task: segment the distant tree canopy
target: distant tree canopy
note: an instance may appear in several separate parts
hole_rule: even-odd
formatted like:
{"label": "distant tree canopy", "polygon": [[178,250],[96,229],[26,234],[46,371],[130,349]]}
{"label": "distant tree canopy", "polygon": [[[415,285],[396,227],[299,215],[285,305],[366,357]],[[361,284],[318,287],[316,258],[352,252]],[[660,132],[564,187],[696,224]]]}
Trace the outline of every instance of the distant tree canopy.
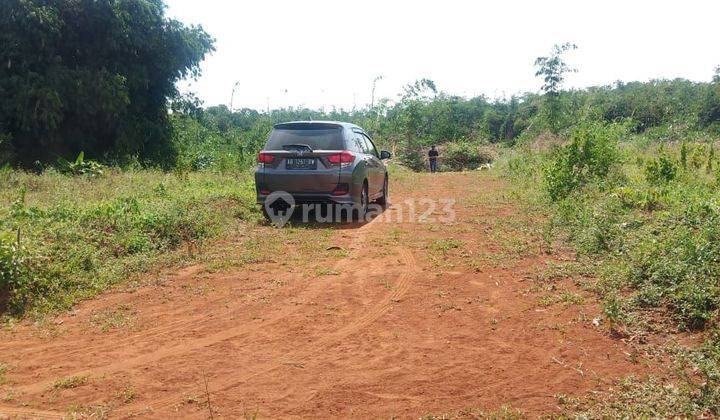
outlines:
{"label": "distant tree canopy", "polygon": [[199,75],[199,64],[213,48],[214,41],[200,26],[189,26],[165,17],[165,6],[162,0],[1,0],[0,9],[0,160],[12,161],[27,166],[36,161],[54,161],[57,156],[72,156],[83,150],[89,157],[111,159],[136,156],[140,159],[166,163],[173,162],[172,131],[168,115],[167,99],[177,95],[175,84],[179,79]]}
{"label": "distant tree canopy", "polygon": [[681,133],[695,133],[720,134],[720,82],[703,83],[680,79],[622,83],[576,90],[558,90],[552,97],[561,111],[554,122],[549,121],[547,92],[532,93],[492,100],[482,96],[466,98],[442,92],[431,80],[421,79],[406,86],[391,105],[386,98],[373,107],[325,111],[302,108],[275,109],[269,112],[241,109],[231,112],[225,105],[200,108],[194,100],[176,108],[172,116],[177,130],[177,143],[187,167],[200,168],[212,160],[226,160],[228,154],[241,155],[247,162],[254,161],[255,154],[264,144],[274,123],[293,120],[338,120],[356,123],[368,130],[379,144],[394,151],[400,156],[418,156],[423,147],[451,142],[478,144],[482,142],[513,144],[519,137],[533,138],[553,125],[562,133],[574,126],[578,121],[587,119],[605,122],[626,122],[637,134],[650,130],[652,136],[659,139],[678,140]]}

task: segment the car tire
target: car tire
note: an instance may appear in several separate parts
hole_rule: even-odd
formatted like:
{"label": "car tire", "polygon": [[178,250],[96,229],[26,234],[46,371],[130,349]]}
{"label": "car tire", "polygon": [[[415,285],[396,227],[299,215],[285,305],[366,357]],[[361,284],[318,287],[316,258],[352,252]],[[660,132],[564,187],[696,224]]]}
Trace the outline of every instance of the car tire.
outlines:
{"label": "car tire", "polygon": [[364,219],[369,203],[368,187],[367,182],[364,182],[359,199],[359,202],[357,206],[356,214],[358,222]]}
{"label": "car tire", "polygon": [[384,207],[388,204],[388,178],[389,177],[385,176],[384,181],[382,195],[377,201],[377,203]]}

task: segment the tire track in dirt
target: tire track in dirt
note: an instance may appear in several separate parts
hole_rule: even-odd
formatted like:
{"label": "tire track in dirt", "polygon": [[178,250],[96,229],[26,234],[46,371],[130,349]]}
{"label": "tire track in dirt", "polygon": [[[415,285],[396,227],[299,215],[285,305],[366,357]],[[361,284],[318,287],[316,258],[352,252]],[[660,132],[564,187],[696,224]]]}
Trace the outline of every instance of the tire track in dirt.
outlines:
{"label": "tire track in dirt", "polygon": [[[115,340],[111,343],[87,346],[69,351],[61,348],[57,349],[63,351],[62,356],[64,358],[86,354],[90,352],[100,352],[112,350],[131,343],[144,342],[152,341],[152,339],[159,338],[165,335],[172,335],[188,329],[201,328],[213,323],[215,321],[205,316],[194,316],[197,311],[196,307],[188,308],[184,306],[182,310],[165,314],[165,316],[184,318],[153,328],[145,329],[133,334]],[[221,302],[225,301],[228,297],[223,297],[202,302],[202,306],[212,306]],[[241,314],[245,308],[236,308],[236,310],[228,312],[225,316],[230,317]],[[332,268],[337,270],[345,261],[340,259]],[[35,348],[36,352],[47,352],[49,348],[40,346],[40,348]],[[192,276],[201,270],[195,270],[187,275]],[[33,352],[29,352],[27,356],[32,356]],[[350,246],[358,246],[352,242]],[[180,279],[185,276],[176,276]],[[191,315],[188,320],[186,315]],[[16,345],[22,345],[22,343],[16,343]]]}
{"label": "tire track in dirt", "polygon": [[[136,367],[149,364],[171,356],[176,356],[187,353],[225,341],[232,339],[240,339],[245,338],[278,323],[282,322],[288,317],[302,310],[302,307],[295,307],[289,311],[282,312],[271,318],[261,326],[254,326],[245,324],[203,337],[187,341],[182,341],[174,346],[114,363],[95,368],[87,369],[65,375],[66,377],[79,376],[97,377],[117,373]],[[348,247],[357,250],[366,239],[366,233],[379,219],[375,218],[350,234],[352,238]],[[34,394],[43,392],[50,388],[54,382],[54,379],[47,379],[15,388],[20,393]],[[180,329],[174,329],[164,332],[167,334],[181,331],[191,325],[198,327],[216,322],[204,316],[180,323]],[[302,297],[310,299],[320,294],[322,290],[315,288],[306,288],[302,292],[309,291]],[[140,337],[145,344],[161,334],[147,335],[140,333],[135,336]],[[349,262],[349,256],[340,260],[333,265],[333,269],[339,269]],[[201,324],[192,324],[200,319]],[[105,348],[118,347],[114,345]],[[80,352],[87,352],[83,348]]]}
{"label": "tire track in dirt", "polygon": [[[306,358],[336,343],[368,326],[378,319],[389,310],[393,303],[399,301],[410,288],[413,275],[419,273],[416,262],[411,252],[405,248],[397,248],[398,252],[408,270],[400,274],[392,293],[388,294],[369,311],[362,316],[355,319],[336,332],[325,336],[299,351],[286,356],[293,361]],[[283,361],[277,360],[260,365],[254,372],[252,372],[239,379],[236,375],[226,375],[213,379],[212,385],[208,387],[208,392],[213,393],[226,391],[238,386],[255,377],[272,371],[284,366]],[[181,402],[182,397],[187,394],[180,392],[153,402],[126,406],[112,414],[124,417],[130,417],[147,412],[149,408],[155,414],[160,410],[167,409]]]}
{"label": "tire track in dirt", "polygon": [[4,416],[8,416],[8,418],[20,418],[43,419],[63,419],[68,418],[66,414],[58,412],[25,408],[16,408],[0,406],[0,418],[6,418]]}

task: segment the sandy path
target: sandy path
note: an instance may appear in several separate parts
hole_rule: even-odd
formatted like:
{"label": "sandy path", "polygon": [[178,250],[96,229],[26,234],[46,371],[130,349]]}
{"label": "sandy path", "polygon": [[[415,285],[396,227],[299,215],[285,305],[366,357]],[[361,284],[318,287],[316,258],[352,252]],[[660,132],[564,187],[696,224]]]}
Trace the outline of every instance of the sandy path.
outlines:
{"label": "sandy path", "polygon": [[[44,334],[34,325],[21,325],[0,333],[0,360],[11,367],[0,387],[0,413],[15,417],[46,418],[79,415],[118,418],[133,416],[153,418],[199,417],[236,418],[255,414],[269,418],[344,417],[389,417],[416,418],[427,413],[453,413],[466,408],[496,409],[507,404],[531,416],[556,411],[557,395],[577,395],[606,386],[618,377],[649,370],[632,356],[632,350],[589,322],[601,311],[589,295],[582,303],[540,305],[531,279],[552,257],[536,252],[501,250],[497,222],[518,216],[519,211],[503,196],[503,184],[481,173],[418,176],[394,187],[393,205],[383,217],[365,225],[331,231],[330,242],[345,251],[344,255],[311,253],[301,246],[288,245],[287,252],[302,256],[300,266],[263,261],[225,272],[209,273],[197,265],[172,274],[165,282],[130,291],[114,291],[80,305],[76,312],[57,317],[55,334]],[[408,212],[406,200],[432,197],[454,198],[457,219],[450,224],[397,222],[398,212]],[[132,314],[132,326],[115,326],[105,331],[91,325],[93,315],[118,308]],[[75,387],[54,386],[58,378],[84,377]],[[260,234],[273,235],[273,227],[258,227]],[[497,255],[496,264],[488,263],[487,255]]]}

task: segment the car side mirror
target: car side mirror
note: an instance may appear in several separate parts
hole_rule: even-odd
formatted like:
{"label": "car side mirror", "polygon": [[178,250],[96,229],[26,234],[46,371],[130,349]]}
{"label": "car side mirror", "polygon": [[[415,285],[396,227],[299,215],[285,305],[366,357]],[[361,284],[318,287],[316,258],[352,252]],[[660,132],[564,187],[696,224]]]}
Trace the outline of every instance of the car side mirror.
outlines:
{"label": "car side mirror", "polygon": [[392,157],[392,154],[389,152],[384,150],[380,152],[380,159],[384,160]]}

